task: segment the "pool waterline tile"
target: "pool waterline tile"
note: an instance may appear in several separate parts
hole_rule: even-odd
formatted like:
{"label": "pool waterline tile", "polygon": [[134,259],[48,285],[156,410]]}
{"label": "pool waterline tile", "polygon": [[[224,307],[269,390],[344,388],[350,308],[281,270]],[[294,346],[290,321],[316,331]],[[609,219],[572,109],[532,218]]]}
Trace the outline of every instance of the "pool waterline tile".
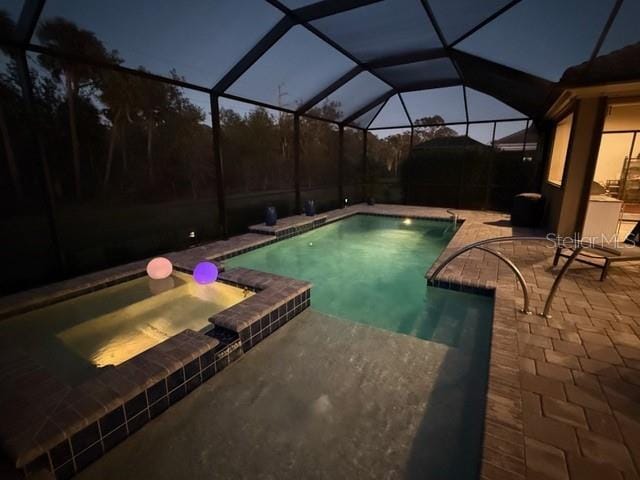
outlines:
{"label": "pool waterline tile", "polygon": [[[413,215],[373,215],[346,208],[341,215],[311,230],[302,229],[250,252],[241,254],[225,261],[225,265],[231,267],[246,267],[294,278],[305,278],[316,284],[314,291],[314,308],[324,313],[433,341],[453,341],[457,336],[445,326],[431,325],[443,317],[444,312],[435,310],[442,308],[450,312],[447,317],[464,316],[465,302],[476,301],[488,305],[486,301],[469,296],[463,300],[460,293],[447,293],[429,286],[425,292],[424,270],[444,249],[453,235],[452,220]],[[455,292],[474,293],[479,292],[466,287]],[[288,221],[283,228],[294,229],[299,226]],[[457,296],[460,302],[446,301],[446,296]],[[299,222],[311,223],[306,217],[293,217]],[[362,280],[353,278],[350,272],[357,272]],[[481,290],[485,297],[490,297],[492,293]],[[456,306],[460,306],[460,312],[452,313]],[[448,322],[461,327],[461,322]],[[403,302],[397,302],[397,298],[404,298]]]}
{"label": "pool waterline tile", "polygon": [[[267,235],[261,234],[245,234],[240,241],[243,246],[240,248],[235,246],[234,238],[227,241],[217,242],[186,251],[169,254],[174,260],[177,270],[188,271],[194,260],[203,258],[202,252],[206,252],[205,258],[221,258],[227,255],[234,255],[241,251],[246,251],[278,240]],[[431,218],[436,217],[442,221],[450,221],[448,214],[442,209],[426,209],[418,207],[406,207],[382,206],[369,207],[363,206],[354,206],[327,213],[326,224],[359,213],[377,214],[387,216],[409,217],[414,218]],[[241,341],[238,337],[235,341],[235,349],[222,354],[214,363],[204,367],[200,364],[202,378],[206,377],[213,371],[218,371],[227,366],[232,359],[242,354],[243,350]],[[98,272],[92,281],[85,282],[80,289],[72,280],[62,289],[66,298],[73,296],[87,288],[100,288],[101,283],[99,279],[101,273],[105,279],[104,272]],[[143,269],[146,262],[137,262],[137,264],[119,268],[117,274],[122,278],[132,275],[131,268],[136,270],[133,275],[144,275]],[[290,318],[304,308],[310,303],[304,299],[304,294],[301,299],[293,302],[294,310],[288,313],[286,318]],[[121,426],[103,436],[106,451],[109,443],[109,436],[116,436],[116,432],[123,432]],[[74,459],[58,466],[56,472],[71,468],[75,470]],[[47,288],[43,290],[44,296],[53,292],[53,296],[48,301],[53,302],[58,301],[63,297],[55,296],[55,289]],[[154,404],[148,407],[149,411],[155,406],[162,412],[167,397],[163,397]],[[231,283],[236,276],[230,271],[230,275],[226,281]],[[257,290],[266,288],[266,284],[258,282]],[[261,332],[267,331],[271,333],[271,323],[266,329],[262,328]],[[261,325],[265,317],[261,315],[257,320]],[[275,322],[282,322],[282,317],[278,316]],[[208,333],[220,328],[216,327],[204,333]],[[494,214],[487,217],[497,218]],[[112,280],[115,284],[120,280]],[[107,272],[107,276],[111,274]]]}

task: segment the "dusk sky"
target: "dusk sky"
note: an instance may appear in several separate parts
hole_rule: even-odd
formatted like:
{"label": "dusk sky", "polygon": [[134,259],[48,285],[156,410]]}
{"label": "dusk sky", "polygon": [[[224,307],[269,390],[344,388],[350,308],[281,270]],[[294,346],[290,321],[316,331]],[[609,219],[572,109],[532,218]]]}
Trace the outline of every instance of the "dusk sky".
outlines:
{"label": "dusk sky", "polygon": [[[167,0],[89,2],[81,0],[47,0],[40,20],[63,17],[96,34],[108,48],[117,50],[127,66],[135,68],[140,66],[164,76],[173,68],[188,81],[210,88],[267,32],[283,17],[281,12],[263,0],[196,0],[183,3],[177,11],[174,2]],[[587,60],[615,0],[524,0],[459,44],[458,49],[556,81],[566,68]],[[227,92],[271,104],[294,108],[308,100],[325,86],[354,67],[355,63],[301,26],[293,28],[243,75]],[[439,47],[437,36],[418,0],[387,0],[314,21],[313,25],[364,61],[405,52],[426,50]],[[452,41],[505,5],[507,0],[431,0],[430,4],[447,39]],[[461,87],[451,87],[437,91],[405,93],[403,97],[413,118],[439,114],[451,122],[464,121]],[[332,94],[328,100],[341,102],[344,117],[389,90],[387,85],[368,73],[362,73]],[[640,13],[640,0],[627,0],[602,47],[603,54],[639,39],[632,22]],[[457,75],[446,59],[397,67],[388,71],[390,78],[407,79],[415,75],[417,80],[429,78],[455,79]],[[468,89],[470,120],[523,116],[491,98]],[[375,125],[392,125],[400,118],[395,101],[388,103],[376,120]],[[22,1],[0,0],[0,5],[15,19],[19,14]],[[187,97],[209,113],[208,96],[186,90]],[[315,3],[309,0],[287,0],[282,3],[292,9]],[[234,108],[246,111],[251,109],[234,103]],[[465,16],[456,15],[463,8]]]}

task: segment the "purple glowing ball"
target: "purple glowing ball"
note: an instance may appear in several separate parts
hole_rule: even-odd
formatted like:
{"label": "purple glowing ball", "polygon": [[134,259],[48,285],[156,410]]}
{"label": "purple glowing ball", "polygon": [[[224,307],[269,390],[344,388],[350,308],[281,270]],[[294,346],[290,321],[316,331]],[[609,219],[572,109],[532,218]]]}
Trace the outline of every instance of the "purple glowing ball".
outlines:
{"label": "purple glowing ball", "polygon": [[218,269],[214,263],[210,262],[200,262],[195,268],[193,272],[193,277],[198,284],[204,285],[209,284],[215,282],[218,276]]}

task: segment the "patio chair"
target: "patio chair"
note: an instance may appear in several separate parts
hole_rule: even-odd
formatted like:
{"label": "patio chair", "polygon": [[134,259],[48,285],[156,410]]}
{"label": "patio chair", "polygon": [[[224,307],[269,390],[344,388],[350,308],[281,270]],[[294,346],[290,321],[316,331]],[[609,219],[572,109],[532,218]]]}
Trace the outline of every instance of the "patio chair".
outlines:
{"label": "patio chair", "polygon": [[[608,271],[611,264],[619,262],[625,262],[640,261],[640,247],[634,245],[622,244],[617,246],[600,245],[584,248],[575,260],[601,269],[600,281],[604,281],[607,277]],[[567,246],[558,246],[555,253],[553,265],[557,266],[560,257],[569,258],[573,249]]]}

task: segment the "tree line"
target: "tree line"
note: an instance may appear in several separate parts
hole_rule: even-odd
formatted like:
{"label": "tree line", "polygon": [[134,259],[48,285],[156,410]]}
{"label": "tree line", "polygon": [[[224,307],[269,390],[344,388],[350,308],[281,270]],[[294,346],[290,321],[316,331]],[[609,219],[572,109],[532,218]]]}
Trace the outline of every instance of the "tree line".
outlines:
{"label": "tree line", "polygon": [[[109,204],[120,201],[158,201],[211,198],[215,193],[215,174],[211,128],[207,123],[206,112],[191,100],[200,92],[190,92],[171,84],[68,60],[62,56],[28,53],[28,62],[40,134],[44,140],[54,194],[59,201],[71,203],[93,201]],[[223,106],[220,113],[221,147],[227,192],[234,193],[293,188],[293,115],[256,107],[244,115]],[[14,52],[4,47],[0,89],[0,132],[4,171],[2,189],[7,199],[22,199],[28,185],[33,184],[38,170],[32,131],[24,128],[28,124]],[[338,178],[338,128],[332,123],[301,117],[301,183],[303,187],[336,185]],[[116,50],[109,50],[94,33],[62,18],[53,18],[40,23],[35,33],[40,44],[54,51],[71,52],[99,63],[121,65],[124,61]],[[383,176],[397,176],[399,166],[409,153],[409,132],[403,132],[383,138],[370,134],[367,142],[371,171]],[[346,183],[362,183],[362,160],[357,147],[362,144],[362,131],[345,128]],[[435,136],[456,134],[442,125],[414,131],[414,144]],[[335,118],[340,105],[324,104],[312,113],[323,118]],[[7,14],[0,12],[0,36],[14,28]],[[428,123],[443,123],[441,118],[424,119]],[[169,74],[176,80],[182,80],[175,70]],[[201,94],[207,103],[209,95]]]}

